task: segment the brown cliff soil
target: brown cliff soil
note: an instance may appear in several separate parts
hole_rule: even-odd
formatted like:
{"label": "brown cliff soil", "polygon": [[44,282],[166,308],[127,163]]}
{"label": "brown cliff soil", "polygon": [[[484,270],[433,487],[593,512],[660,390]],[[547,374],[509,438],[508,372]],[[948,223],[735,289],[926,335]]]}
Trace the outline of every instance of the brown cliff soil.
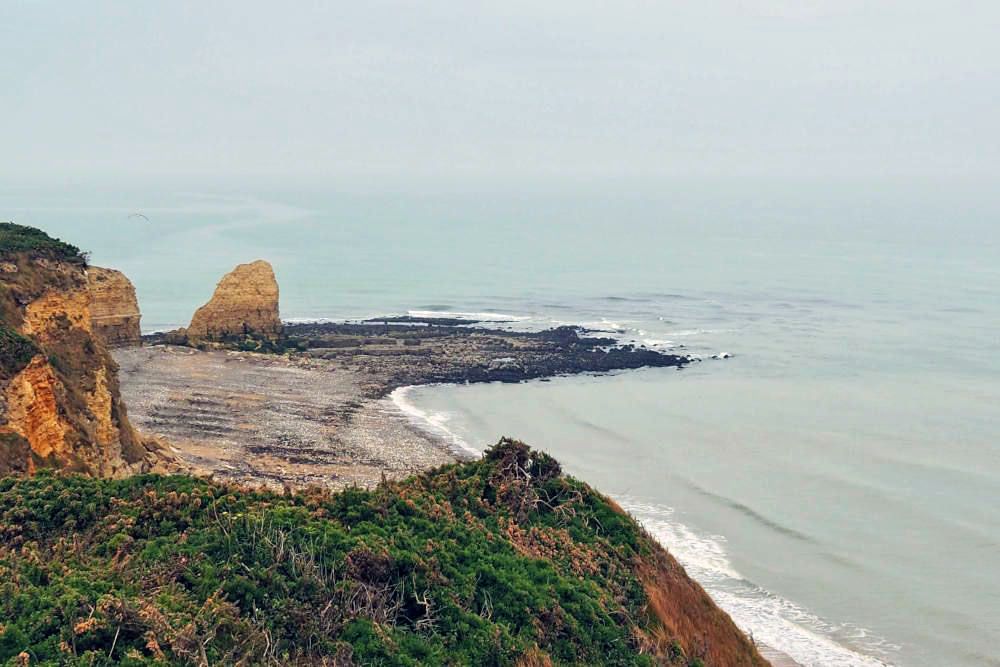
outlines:
{"label": "brown cliff soil", "polygon": [[98,267],[90,267],[87,272],[90,297],[90,312],[93,332],[98,336],[110,347],[137,345],[141,343],[140,312],[134,286],[124,274],[115,270]]}
{"label": "brown cliff soil", "polygon": [[745,665],[749,667],[763,666],[768,664],[750,641],[735,625],[729,616],[720,610],[700,585],[689,577],[681,565],[650,536],[650,554],[635,562],[634,567],[648,599],[648,611],[658,620],[658,626],[644,638],[653,653],[662,654],[674,641],[678,643],[686,655],[700,656],[708,665]]}
{"label": "brown cliff soil", "polygon": [[252,334],[264,337],[275,337],[281,334],[282,326],[279,315],[279,288],[271,265],[262,259],[251,263],[239,265],[219,282],[210,301],[197,310],[185,333],[191,341],[210,340],[223,340]]}

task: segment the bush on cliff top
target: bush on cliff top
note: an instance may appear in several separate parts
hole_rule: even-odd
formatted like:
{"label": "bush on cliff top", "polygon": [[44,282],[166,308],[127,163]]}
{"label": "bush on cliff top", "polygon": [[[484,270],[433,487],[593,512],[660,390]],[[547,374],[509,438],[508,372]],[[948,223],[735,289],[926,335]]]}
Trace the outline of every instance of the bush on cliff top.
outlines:
{"label": "bush on cliff top", "polygon": [[10,328],[0,324],[0,378],[5,380],[14,376],[26,367],[39,350],[33,341]]}
{"label": "bush on cliff top", "polygon": [[38,229],[9,222],[0,222],[0,257],[8,257],[15,254],[24,252],[37,254],[54,259],[64,260],[74,263],[86,263],[86,257],[77,247],[52,237]]}
{"label": "bush on cliff top", "polygon": [[238,488],[184,476],[140,476],[122,480],[47,476],[0,479],[0,663],[13,664],[24,651],[34,664],[365,664],[392,665],[701,664],[697,657],[686,658],[676,643],[660,651],[648,641],[657,624],[633,564],[649,554],[649,541],[633,521],[584,484],[561,475],[557,462],[515,441],[503,440],[479,462],[450,465],[402,482],[387,482],[370,491],[349,489],[335,495],[314,490],[290,496]]}

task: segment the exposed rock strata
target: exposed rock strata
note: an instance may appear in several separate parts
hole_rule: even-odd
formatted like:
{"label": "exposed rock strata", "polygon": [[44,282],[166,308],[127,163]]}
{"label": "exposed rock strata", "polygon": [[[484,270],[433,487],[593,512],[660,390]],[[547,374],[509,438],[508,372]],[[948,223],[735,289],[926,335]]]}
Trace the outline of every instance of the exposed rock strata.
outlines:
{"label": "exposed rock strata", "polygon": [[210,340],[219,341],[247,335],[253,335],[271,338],[280,335],[282,327],[279,315],[279,288],[271,265],[262,259],[251,263],[239,265],[231,272],[222,278],[209,302],[197,310],[185,333],[190,341]]}
{"label": "exposed rock strata", "polygon": [[134,286],[124,274],[115,270],[97,267],[90,267],[87,272],[90,295],[90,311],[93,331],[110,347],[137,345],[141,343],[140,312]]}
{"label": "exposed rock strata", "polygon": [[31,251],[10,252],[0,247],[3,262],[17,268],[0,272],[0,418],[0,473],[29,472],[48,467],[102,476],[121,476],[135,472],[164,468],[174,457],[162,446],[142,439],[130,423],[118,389],[117,368],[102,339],[93,332],[89,285],[85,265],[78,256],[54,257]]}

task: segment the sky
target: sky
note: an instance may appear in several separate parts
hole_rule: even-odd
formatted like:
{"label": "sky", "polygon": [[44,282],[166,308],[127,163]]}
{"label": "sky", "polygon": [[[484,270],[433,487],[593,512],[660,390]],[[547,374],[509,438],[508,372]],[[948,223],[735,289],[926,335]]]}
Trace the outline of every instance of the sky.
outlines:
{"label": "sky", "polygon": [[0,149],[0,180],[9,185],[49,183],[244,182],[371,187],[373,183],[468,189],[500,183],[516,187],[610,187],[624,182],[655,190],[665,183],[863,184],[918,190],[941,188],[988,198],[1000,169],[1000,4],[993,1],[853,0],[593,2],[589,0],[404,2],[121,1],[110,2],[1,0],[0,5]]}

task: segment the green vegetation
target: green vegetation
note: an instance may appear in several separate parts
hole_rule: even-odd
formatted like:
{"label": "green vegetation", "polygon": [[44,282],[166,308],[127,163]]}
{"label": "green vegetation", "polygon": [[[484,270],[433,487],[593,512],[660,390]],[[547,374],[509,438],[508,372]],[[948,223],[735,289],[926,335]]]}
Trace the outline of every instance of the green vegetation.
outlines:
{"label": "green vegetation", "polygon": [[0,257],[8,257],[21,253],[30,253],[47,257],[52,259],[63,260],[80,264],[86,264],[86,257],[77,247],[54,238],[38,229],[9,222],[0,222]]}
{"label": "green vegetation", "polygon": [[294,342],[283,336],[274,339],[251,334],[246,334],[241,337],[226,342],[235,349],[242,351],[269,354],[286,354],[290,352],[302,352],[305,348],[305,344]]}
{"label": "green vegetation", "polygon": [[561,475],[559,463],[519,442],[504,439],[480,461],[447,466],[400,482],[386,482],[372,491],[349,489],[335,495],[315,490],[285,495],[233,487],[185,476],[139,476],[122,480],[100,480],[74,476],[0,479],[0,664],[15,664],[23,651],[34,664],[268,664],[393,665],[700,664],[698,657],[685,658],[678,644],[665,641],[662,651],[649,639],[662,628],[648,610],[648,601],[634,564],[651,553],[652,544],[633,520],[583,483]]}
{"label": "green vegetation", "polygon": [[265,354],[283,355],[293,353],[302,352],[308,349],[308,345],[303,341],[291,339],[283,335],[273,337],[265,336],[254,333],[235,335],[209,339],[189,337],[186,333],[178,332],[169,332],[160,336],[161,341],[170,344],[187,346],[202,350],[227,350]]}
{"label": "green vegetation", "polygon": [[10,328],[0,324],[0,379],[9,379],[24,369],[39,350],[33,341]]}

